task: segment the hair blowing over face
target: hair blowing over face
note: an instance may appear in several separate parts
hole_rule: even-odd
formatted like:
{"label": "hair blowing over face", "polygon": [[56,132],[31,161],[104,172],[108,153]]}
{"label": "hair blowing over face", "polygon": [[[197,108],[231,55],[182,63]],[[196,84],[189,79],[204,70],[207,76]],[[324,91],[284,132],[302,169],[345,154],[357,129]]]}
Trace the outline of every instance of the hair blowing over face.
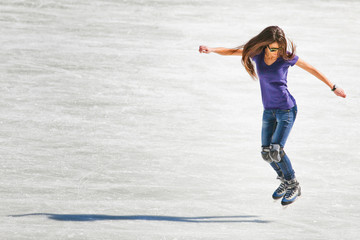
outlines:
{"label": "hair blowing over face", "polygon": [[276,26],[269,26],[256,36],[250,40],[244,45],[239,48],[243,48],[242,59],[242,63],[245,67],[247,71],[253,79],[256,79],[257,77],[254,66],[251,61],[250,58],[255,56],[261,53],[267,45],[276,42],[279,44],[279,56],[286,60],[292,60],[295,56],[295,52],[296,48],[293,42],[289,39],[290,45],[290,52],[287,52],[287,42],[284,31],[280,27]]}

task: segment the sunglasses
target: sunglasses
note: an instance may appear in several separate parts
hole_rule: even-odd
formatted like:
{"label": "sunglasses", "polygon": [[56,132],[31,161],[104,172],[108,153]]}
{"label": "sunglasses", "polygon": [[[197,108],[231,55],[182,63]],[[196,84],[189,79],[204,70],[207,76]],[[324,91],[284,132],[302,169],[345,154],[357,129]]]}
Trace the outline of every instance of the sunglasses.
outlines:
{"label": "sunglasses", "polygon": [[268,48],[270,52],[274,52],[279,50],[281,48],[270,48],[268,44],[267,47]]}

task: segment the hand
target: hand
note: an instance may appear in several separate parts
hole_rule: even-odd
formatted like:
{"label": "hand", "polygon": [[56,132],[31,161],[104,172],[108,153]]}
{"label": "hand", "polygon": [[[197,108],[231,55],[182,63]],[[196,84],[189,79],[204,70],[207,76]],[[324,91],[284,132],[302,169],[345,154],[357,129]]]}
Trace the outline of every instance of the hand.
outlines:
{"label": "hand", "polygon": [[346,98],[346,94],[342,88],[336,88],[334,92],[336,95],[341,97]]}
{"label": "hand", "polygon": [[212,49],[206,46],[201,46],[200,45],[199,50],[200,53],[204,53],[208,54],[212,52]]}

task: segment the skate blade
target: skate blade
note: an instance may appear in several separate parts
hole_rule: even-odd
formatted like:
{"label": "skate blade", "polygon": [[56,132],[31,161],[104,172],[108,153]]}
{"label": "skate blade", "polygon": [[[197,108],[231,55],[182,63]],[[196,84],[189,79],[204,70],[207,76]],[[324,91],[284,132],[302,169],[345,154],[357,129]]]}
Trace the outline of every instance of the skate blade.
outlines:
{"label": "skate blade", "polygon": [[282,206],[284,210],[289,206],[296,202],[300,197],[302,195],[298,195],[296,199],[292,202],[285,205],[282,205]]}
{"label": "skate blade", "polygon": [[292,205],[290,204],[286,205],[282,205],[282,209],[285,210],[290,206],[288,205]]}
{"label": "skate blade", "polygon": [[274,203],[275,203],[282,199],[284,197],[282,196],[278,198],[272,198]]}

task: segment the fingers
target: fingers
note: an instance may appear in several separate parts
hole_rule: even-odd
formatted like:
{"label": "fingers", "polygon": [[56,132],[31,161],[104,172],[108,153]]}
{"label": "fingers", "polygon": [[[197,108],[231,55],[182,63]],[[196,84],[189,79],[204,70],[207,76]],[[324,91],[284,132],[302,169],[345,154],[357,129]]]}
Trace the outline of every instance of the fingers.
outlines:
{"label": "fingers", "polygon": [[199,46],[199,52],[202,53],[210,53],[209,48],[206,46]]}
{"label": "fingers", "polygon": [[346,94],[343,89],[339,88],[337,88],[334,92],[336,95],[341,97],[346,98]]}
{"label": "fingers", "polygon": [[346,94],[343,90],[341,93],[341,97],[346,98]]}

